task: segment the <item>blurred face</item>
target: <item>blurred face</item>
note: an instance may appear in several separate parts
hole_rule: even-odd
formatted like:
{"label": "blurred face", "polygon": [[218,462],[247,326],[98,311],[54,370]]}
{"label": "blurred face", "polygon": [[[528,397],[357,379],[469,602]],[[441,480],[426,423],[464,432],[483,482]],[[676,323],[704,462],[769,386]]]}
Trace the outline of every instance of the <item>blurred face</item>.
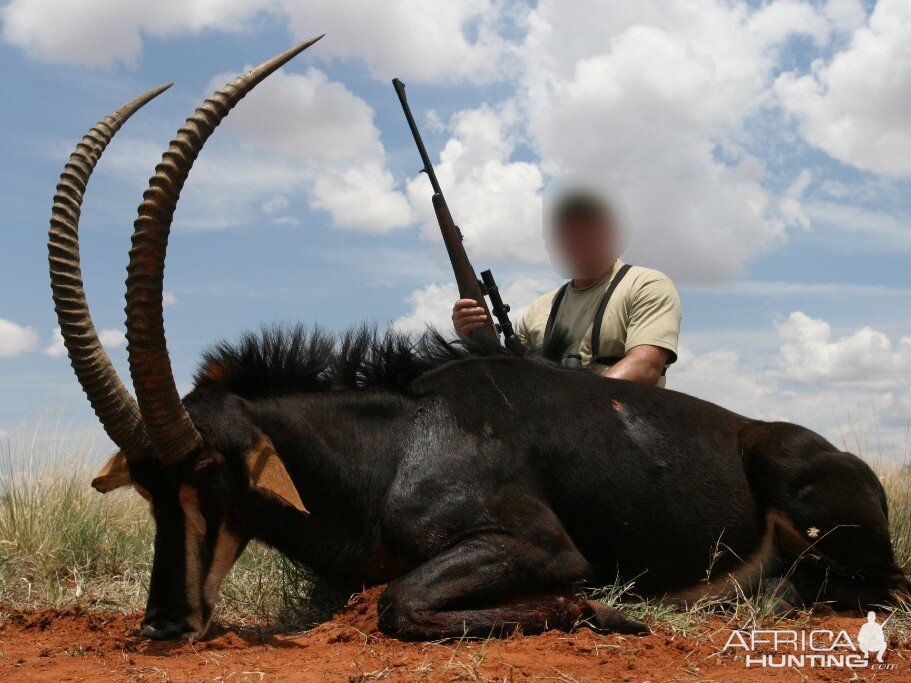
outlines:
{"label": "blurred face", "polygon": [[551,228],[552,233],[551,238],[553,253],[565,275],[570,277],[584,279],[601,277],[609,270],[617,256],[618,241],[614,222],[605,212],[591,209],[566,212],[557,216]]}

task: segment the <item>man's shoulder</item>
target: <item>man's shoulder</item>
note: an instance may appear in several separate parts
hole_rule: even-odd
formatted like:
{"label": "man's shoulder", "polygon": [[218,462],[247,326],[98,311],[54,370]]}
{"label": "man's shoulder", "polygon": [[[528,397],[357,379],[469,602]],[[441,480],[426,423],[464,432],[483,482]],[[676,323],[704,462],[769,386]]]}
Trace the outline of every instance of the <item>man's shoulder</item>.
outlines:
{"label": "man's shoulder", "polygon": [[553,301],[555,297],[563,285],[561,285],[534,299],[525,309],[523,313],[523,318],[530,321],[542,318],[546,321],[549,316]]}
{"label": "man's shoulder", "polygon": [[645,284],[651,282],[665,281],[672,284],[674,283],[669,276],[659,270],[643,266],[636,265],[632,265],[626,277],[632,282],[640,284]]}
{"label": "man's shoulder", "polygon": [[561,285],[535,298],[528,306],[526,310],[530,312],[533,311],[537,312],[543,310],[549,312],[555,297],[563,286]]}

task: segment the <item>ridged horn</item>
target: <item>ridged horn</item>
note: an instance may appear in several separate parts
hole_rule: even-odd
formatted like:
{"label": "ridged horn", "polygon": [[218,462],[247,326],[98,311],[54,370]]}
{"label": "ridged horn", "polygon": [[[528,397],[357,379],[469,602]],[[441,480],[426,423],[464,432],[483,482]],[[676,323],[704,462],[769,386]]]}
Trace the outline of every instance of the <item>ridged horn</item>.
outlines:
{"label": "ridged horn", "polygon": [[169,146],[149,183],[135,221],[126,284],[126,322],[130,371],[146,431],[159,458],[167,464],[179,462],[202,445],[202,439],[181,401],[173,375],[165,340],[162,299],[164,267],[171,224],[181,190],[197,157],[210,135],[232,108],[253,88],[268,76],[322,37],[318,36],[278,55],[229,83],[206,100],[185,123]]}
{"label": "ridged horn", "polygon": [[51,286],[59,327],[74,371],[106,433],[129,460],[151,452],[151,445],[145,434],[138,405],[119,378],[99,339],[88,308],[82,279],[78,230],[82,203],[87,184],[98,161],[110,141],[124,123],[139,109],[172,85],[166,84],[142,94],[113,112],[92,127],[75,148],[60,177],[53,200],[48,243]]}

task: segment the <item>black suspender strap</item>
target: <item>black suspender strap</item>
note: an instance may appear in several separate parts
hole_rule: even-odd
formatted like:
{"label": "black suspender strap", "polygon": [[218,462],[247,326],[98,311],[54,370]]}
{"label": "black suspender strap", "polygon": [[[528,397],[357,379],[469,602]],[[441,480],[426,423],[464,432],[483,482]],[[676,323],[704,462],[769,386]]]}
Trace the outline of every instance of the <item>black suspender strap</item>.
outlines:
{"label": "black suspender strap", "polygon": [[571,282],[567,282],[556,293],[552,302],[551,308],[544,332],[544,340],[545,344],[549,340],[557,315],[560,304]]}
{"label": "black suspender strap", "polygon": [[631,264],[624,264],[617,272],[605,292],[599,305],[593,321],[591,337],[591,357],[595,359],[599,358],[601,329],[604,314],[607,306],[617,286],[632,266]]}

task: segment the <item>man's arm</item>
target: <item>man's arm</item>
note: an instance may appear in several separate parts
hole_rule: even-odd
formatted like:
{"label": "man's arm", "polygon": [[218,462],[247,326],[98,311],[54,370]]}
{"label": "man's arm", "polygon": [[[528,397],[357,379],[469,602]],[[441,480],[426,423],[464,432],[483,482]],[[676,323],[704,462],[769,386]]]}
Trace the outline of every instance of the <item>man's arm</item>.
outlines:
{"label": "man's arm", "polygon": [[610,367],[603,373],[605,377],[635,381],[655,386],[659,381],[669,356],[669,350],[647,344],[643,344],[630,349],[622,359]]}
{"label": "man's arm", "polygon": [[624,357],[605,371],[603,376],[634,381],[652,385],[658,384],[665,366],[675,361],[678,337],[682,315],[679,296],[672,282],[665,276],[659,274],[637,288],[631,300]]}

